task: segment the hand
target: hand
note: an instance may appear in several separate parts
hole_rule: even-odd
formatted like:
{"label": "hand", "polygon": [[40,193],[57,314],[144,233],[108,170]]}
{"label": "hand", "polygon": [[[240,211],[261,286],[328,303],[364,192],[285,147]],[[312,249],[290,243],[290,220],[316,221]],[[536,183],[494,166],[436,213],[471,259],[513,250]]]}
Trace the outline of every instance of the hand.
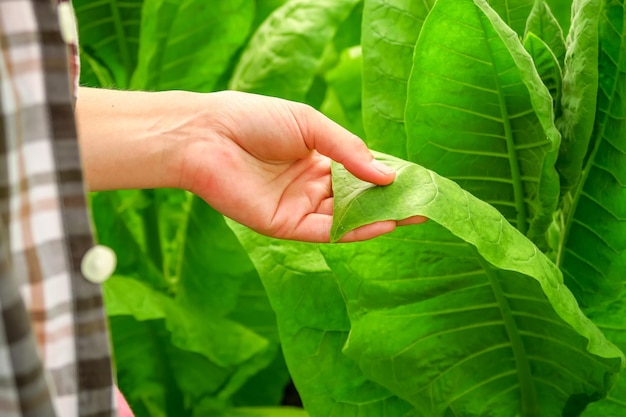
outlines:
{"label": "hand", "polygon": [[[198,195],[223,214],[263,234],[281,238],[317,242],[329,242],[333,205],[330,168],[330,158],[338,161],[360,179],[381,185],[389,184],[395,179],[395,172],[375,161],[362,141],[309,106],[280,99],[236,92],[224,92],[204,94],[179,91],[156,92],[120,91],[81,87],[77,104],[77,115],[84,175],[90,191],[118,189],[175,187],[186,189]],[[413,217],[400,222],[386,221],[364,226],[344,236],[343,241],[365,240],[391,231],[398,225],[424,222],[424,217]]]}
{"label": "hand", "polygon": [[[330,167],[331,159],[343,164],[349,171],[360,179],[380,185],[387,185],[396,178],[393,170],[375,160],[362,141],[309,106],[279,99],[237,92],[221,92],[204,95],[207,112],[193,123],[198,129],[194,140],[189,141],[182,156],[183,166],[181,172],[182,186],[204,199],[213,207],[225,215],[261,233],[274,237],[315,242],[328,242],[332,220],[333,204]],[[397,225],[419,223],[427,219],[417,216],[400,222],[386,221],[364,226],[347,234],[341,241],[365,240],[392,231]]]}

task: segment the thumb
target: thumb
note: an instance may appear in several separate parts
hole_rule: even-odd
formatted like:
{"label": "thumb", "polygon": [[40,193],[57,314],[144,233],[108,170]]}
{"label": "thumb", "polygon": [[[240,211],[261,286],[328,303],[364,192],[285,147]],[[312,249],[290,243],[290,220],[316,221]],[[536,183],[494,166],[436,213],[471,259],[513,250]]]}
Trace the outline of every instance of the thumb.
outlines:
{"label": "thumb", "polygon": [[342,164],[345,168],[359,179],[379,185],[387,185],[394,181],[396,175],[394,170],[381,162],[375,159],[366,145],[361,139],[314,109],[306,105],[304,113],[297,118],[308,149],[313,149],[337,162]]}

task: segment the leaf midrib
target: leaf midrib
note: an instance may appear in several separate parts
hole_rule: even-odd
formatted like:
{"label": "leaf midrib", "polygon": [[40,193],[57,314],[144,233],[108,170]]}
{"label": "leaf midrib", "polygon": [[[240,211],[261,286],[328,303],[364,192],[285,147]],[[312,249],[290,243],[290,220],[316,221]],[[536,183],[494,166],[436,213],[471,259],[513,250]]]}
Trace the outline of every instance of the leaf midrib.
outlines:
{"label": "leaf midrib", "polygon": [[522,179],[512,128],[504,95],[495,63],[496,63],[490,43],[487,36],[489,27],[485,27],[485,17],[477,7],[477,11],[485,36],[485,46],[491,59],[498,100],[502,116],[502,122],[504,129],[512,180],[517,222],[516,226],[524,235],[528,230],[528,224],[524,193]]}
{"label": "leaf midrib", "polygon": [[516,367],[517,376],[519,381],[520,399],[522,414],[527,417],[534,416],[539,416],[539,404],[536,391],[533,384],[533,378],[527,353],[524,346],[519,329],[516,322],[505,294],[501,286],[498,278],[490,264],[485,261],[480,254],[476,255],[487,277],[493,291],[494,296],[501,312],[506,332],[509,339]]}

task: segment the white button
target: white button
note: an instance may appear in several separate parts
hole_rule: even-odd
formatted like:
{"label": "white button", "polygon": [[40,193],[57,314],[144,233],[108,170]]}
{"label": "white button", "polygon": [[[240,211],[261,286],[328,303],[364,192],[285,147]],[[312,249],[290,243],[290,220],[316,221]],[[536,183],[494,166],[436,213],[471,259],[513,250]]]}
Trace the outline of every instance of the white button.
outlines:
{"label": "white button", "polygon": [[95,245],[86,252],[81,261],[81,272],[86,279],[93,283],[99,284],[107,280],[113,273],[116,267],[117,260],[114,251],[109,247],[101,245]]}
{"label": "white button", "polygon": [[61,35],[66,44],[73,44],[77,43],[78,39],[77,28],[76,20],[74,11],[70,2],[59,3],[57,10],[59,21]]}

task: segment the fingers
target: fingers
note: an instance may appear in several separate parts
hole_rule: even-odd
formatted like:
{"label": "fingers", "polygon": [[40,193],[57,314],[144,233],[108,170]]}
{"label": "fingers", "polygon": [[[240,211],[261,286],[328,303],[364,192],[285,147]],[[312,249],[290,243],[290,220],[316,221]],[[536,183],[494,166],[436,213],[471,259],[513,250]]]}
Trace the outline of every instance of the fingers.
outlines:
{"label": "fingers", "polygon": [[396,222],[392,220],[387,221],[382,221],[362,226],[349,232],[340,239],[339,242],[344,243],[368,240],[394,231],[396,227]]}
{"label": "fingers", "polygon": [[398,220],[396,225],[401,226],[420,224],[425,222],[429,219],[423,216],[413,216],[399,221]]}
{"label": "fingers", "polygon": [[393,169],[374,159],[370,151],[362,140],[309,106],[302,105],[295,107],[293,112],[307,146],[343,165],[347,170],[360,179],[379,185],[389,185],[395,178],[395,173]]}
{"label": "fingers", "polygon": [[[332,222],[332,215],[328,213],[313,213],[306,216],[297,226],[297,227],[285,236],[273,236],[280,238],[307,242],[322,243],[328,243],[330,240],[330,233]],[[390,220],[377,222],[362,226],[349,232],[338,241],[342,243],[362,241],[368,240],[394,231],[397,226],[403,226],[423,223],[429,219],[422,216],[415,216],[399,221]]]}

